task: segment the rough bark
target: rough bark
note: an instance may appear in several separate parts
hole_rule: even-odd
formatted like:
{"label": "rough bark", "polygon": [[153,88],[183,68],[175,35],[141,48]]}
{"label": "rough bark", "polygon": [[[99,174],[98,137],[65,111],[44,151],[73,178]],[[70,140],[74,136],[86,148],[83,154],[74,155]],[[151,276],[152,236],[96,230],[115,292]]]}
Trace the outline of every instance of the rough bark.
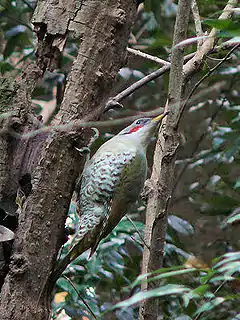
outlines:
{"label": "rough bark", "polygon": [[[0,83],[0,91],[1,95],[0,108],[2,115],[0,122],[1,129],[0,134],[0,150],[1,154],[0,169],[0,224],[15,232],[17,225],[17,217],[16,213],[17,207],[15,200],[17,190],[19,186],[19,181],[24,182],[22,178],[30,169],[33,158],[30,153],[26,153],[27,150],[37,150],[39,144],[37,142],[37,148],[35,149],[37,140],[39,141],[39,137],[33,139],[34,145],[30,148],[30,140],[21,139],[21,133],[29,130],[39,128],[40,122],[31,114],[31,94],[39,79],[42,75],[42,71],[34,64],[30,64],[25,66],[25,70],[19,78],[15,81],[11,78],[6,78],[2,77]],[[0,242],[0,288],[2,287],[6,274],[9,269],[9,262],[11,251],[12,241]],[[24,158],[29,159],[28,161],[23,161]]]}
{"label": "rough bark", "polygon": [[[75,181],[83,168],[83,160],[75,149],[75,145],[80,147],[86,144],[90,132],[86,129],[68,132],[56,132],[48,136],[42,147],[41,152],[34,163],[31,175],[32,190],[25,203],[19,218],[19,225],[14,244],[14,248],[9,271],[1,291],[0,313],[2,318],[8,320],[45,319],[49,318],[51,297],[51,286],[48,280],[55,263],[58,250],[63,242],[64,225]],[[45,1],[39,1],[33,20],[36,26],[39,41],[37,63],[42,70],[55,68],[58,56],[62,49],[68,33],[70,29],[82,37],[78,55],[73,65],[57,119],[57,123],[64,124],[79,119],[97,119],[101,113],[103,104],[107,99],[117,72],[125,61],[128,36],[136,11],[136,5],[134,1],[124,0],[119,1],[111,0],[99,1],[87,0],[82,2],[72,1],[67,2]]]}
{"label": "rough bark", "polygon": [[[214,49],[217,42],[216,33],[216,29],[212,28],[208,38],[198,49],[194,56],[183,66],[183,53],[181,48],[175,48],[172,55],[169,85],[168,102],[165,109],[170,108],[170,114],[165,120],[158,137],[154,158],[153,170],[149,185],[151,191],[147,206],[146,219],[145,242],[147,245],[144,249],[142,272],[144,274],[153,271],[162,267],[163,259],[165,238],[167,225],[167,214],[169,202],[171,198],[172,189],[174,182],[174,171],[177,148],[178,148],[178,125],[182,114],[181,101],[187,83],[192,76],[194,74],[200,70],[206,55]],[[178,15],[175,26],[174,39],[174,45],[184,39],[188,20],[189,9],[191,1],[179,1]],[[139,315],[139,320],[156,320],[161,313],[157,299],[143,302],[140,308]],[[226,5],[219,19],[229,19],[233,13],[232,8],[237,5],[238,0],[229,0]],[[148,290],[159,285],[156,283],[150,284],[142,283],[142,290]],[[185,4],[188,9],[181,10],[181,6],[185,7]]]}
{"label": "rough bark", "polygon": [[[173,46],[173,50],[171,60],[171,66],[169,83],[168,100],[164,111],[169,111],[169,115],[164,120],[157,141],[154,157],[153,169],[149,185],[151,192],[148,201],[146,213],[146,220],[145,241],[149,248],[145,248],[143,257],[142,274],[151,272],[161,268],[163,259],[163,253],[167,223],[167,215],[168,205],[170,200],[174,177],[175,160],[179,143],[177,123],[178,115],[181,108],[181,100],[183,73],[184,52],[182,48],[174,46],[180,42],[186,39],[190,9],[191,7],[191,0],[180,0],[178,3],[178,10],[175,24]],[[144,301],[140,307],[139,315],[139,319],[157,320],[161,313],[159,301],[157,298]],[[142,291],[151,289],[158,286],[157,282],[152,283],[142,282]]]}

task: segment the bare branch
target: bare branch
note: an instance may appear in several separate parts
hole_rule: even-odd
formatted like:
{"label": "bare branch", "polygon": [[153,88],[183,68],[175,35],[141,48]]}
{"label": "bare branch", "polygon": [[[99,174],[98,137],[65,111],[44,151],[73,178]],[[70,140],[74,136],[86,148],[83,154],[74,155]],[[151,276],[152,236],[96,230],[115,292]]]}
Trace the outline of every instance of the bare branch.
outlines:
{"label": "bare branch", "polygon": [[97,318],[94,313],[90,306],[89,305],[81,295],[80,293],[73,282],[66,276],[64,275],[61,276],[68,281],[73,288],[79,298],[84,304],[87,308],[95,320],[96,318],[97,320]]}
{"label": "bare branch", "polygon": [[[105,111],[106,111],[117,106],[122,107],[120,103],[121,101],[151,81],[155,80],[156,79],[166,73],[170,71],[171,65],[167,65],[155,71],[139,80],[121,92],[116,95],[116,96],[111,98],[107,101]],[[214,53],[231,48],[238,42],[230,42],[228,41],[210,50],[209,53]],[[184,57],[184,63],[187,63],[188,61],[193,59],[197,53],[198,52],[194,52],[194,53],[189,54]],[[185,70],[185,65],[184,68]]]}
{"label": "bare branch", "polygon": [[[197,2],[196,0],[193,0],[191,8],[194,20],[196,32],[197,37],[201,37],[203,35],[203,31],[202,28],[200,15],[198,7]],[[200,39],[198,42],[198,47],[203,43],[202,39],[201,41]]]}
{"label": "bare branch", "polygon": [[227,60],[236,49],[240,47],[240,43],[238,44],[236,44],[219,63],[207,72],[194,86],[190,92],[187,98],[184,102],[181,107],[181,110],[179,114],[178,125],[180,120],[180,119],[185,108],[189,102],[189,100],[192,96],[195,91],[203,81],[207,78],[217,69]]}
{"label": "bare branch", "polygon": [[143,52],[139,50],[133,49],[128,47],[127,50],[130,53],[138,56],[150,61],[152,61],[158,64],[163,65],[169,65],[170,67],[171,63],[167,61],[166,61],[155,56],[153,56],[149,54]]}
{"label": "bare branch", "polygon": [[[184,75],[185,79],[184,82],[188,81],[192,75],[193,74],[197,71],[198,71],[206,55],[208,54],[214,49],[217,39],[216,35],[217,31],[214,27],[210,33],[208,37],[204,42],[199,48],[193,58],[186,63],[184,67]],[[229,0],[222,13],[219,17],[219,20],[222,20],[230,18],[233,12],[234,6],[238,4],[238,0]]]}

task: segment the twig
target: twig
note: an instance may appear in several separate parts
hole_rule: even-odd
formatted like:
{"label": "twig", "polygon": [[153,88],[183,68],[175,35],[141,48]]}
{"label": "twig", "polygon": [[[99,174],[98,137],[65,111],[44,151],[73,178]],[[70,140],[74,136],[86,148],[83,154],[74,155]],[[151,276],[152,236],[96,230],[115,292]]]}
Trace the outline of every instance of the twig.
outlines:
{"label": "twig", "polygon": [[61,276],[68,281],[73,288],[77,294],[80,300],[82,301],[89,311],[94,318],[94,319],[98,319],[97,318],[91,308],[87,303],[84,298],[81,297],[80,293],[74,284],[69,278],[64,275]]}
{"label": "twig", "polygon": [[[224,280],[217,288],[213,293],[215,296],[216,294],[227,282],[227,280]],[[206,312],[204,311],[203,311],[199,313],[193,320],[197,320]],[[212,299],[212,297],[211,297],[207,299],[207,302],[210,302]]]}
{"label": "twig", "polygon": [[[213,61],[221,61],[225,58],[217,58],[206,55],[206,58]],[[231,57],[227,58],[229,59],[225,59],[227,60],[231,60]]]}
{"label": "twig", "polygon": [[[134,92],[138,89],[145,85],[151,81],[154,80],[169,71],[170,71],[171,65],[171,64],[167,65],[166,65],[159,69],[144,77],[133,84],[129,87],[118,94],[114,97],[110,98],[108,102],[107,103],[108,106],[109,104],[113,106],[116,104],[117,104],[125,98]],[[184,62],[185,62],[189,60],[193,57],[195,53],[191,54],[190,54],[185,57]]]}
{"label": "twig", "polygon": [[146,30],[150,20],[150,18],[137,33],[135,37],[136,40],[140,40],[139,39],[144,32]]}
{"label": "twig", "polygon": [[23,0],[21,1],[25,4],[26,4],[29,9],[31,9],[31,11],[34,11],[34,7],[31,6],[28,2],[29,1]]}
{"label": "twig", "polygon": [[[189,165],[192,161],[187,161],[184,165],[182,169],[177,178],[173,187],[172,194],[173,194],[177,187],[177,186],[181,179],[184,173],[188,167]],[[192,152],[191,153],[190,157],[192,158],[197,151],[201,143],[208,133],[208,131],[204,131],[201,135],[196,144]],[[226,100],[225,97],[223,100],[222,98],[222,102],[219,108],[218,106],[212,115],[211,118],[211,119],[208,125],[209,126],[212,124],[218,113],[221,109],[223,105]]]}
{"label": "twig", "polygon": [[219,63],[214,67],[207,72],[194,86],[189,94],[187,98],[184,102],[181,108],[181,112],[180,112],[177,124],[178,125],[182,115],[189,101],[189,100],[192,96],[195,91],[203,81],[207,78],[217,69],[223,64],[236,49],[240,47],[240,43],[239,43],[233,47]]}
{"label": "twig", "polygon": [[[186,63],[184,67],[184,71],[185,83],[190,79],[192,75],[198,71],[201,67],[205,57],[208,54],[214,50],[217,40],[217,30],[216,28],[212,28],[211,32],[210,32],[208,37],[204,42],[198,49],[196,53],[192,59]],[[228,0],[228,1],[221,14],[218,19],[219,20],[229,19],[231,16],[233,12],[232,10],[234,7],[239,2],[236,0]]]}
{"label": "twig", "polygon": [[[201,24],[201,20],[199,12],[199,7],[198,9],[197,1],[195,0],[193,0],[191,8],[195,25],[196,33],[197,37],[201,37],[203,34],[202,26]],[[203,43],[203,39],[202,39],[198,41],[198,47]]]}
{"label": "twig", "polygon": [[[159,107],[158,109],[151,111],[140,113],[136,115],[122,118],[118,119],[102,121],[92,121],[88,119],[78,120],[74,121],[70,121],[69,123],[62,125],[54,125],[44,126],[38,129],[25,133],[21,135],[14,131],[10,131],[9,129],[4,129],[0,130],[0,136],[7,133],[13,137],[20,139],[27,139],[31,137],[37,136],[38,134],[54,132],[59,133],[64,132],[68,132],[70,136],[72,132],[78,131],[82,128],[88,128],[95,127],[99,128],[112,127],[121,125],[129,123],[141,117],[152,117],[160,114],[164,109]],[[218,90],[220,85],[220,87],[224,85],[224,80],[216,85],[210,87],[201,91],[196,95],[189,100],[189,103],[193,103],[194,101],[198,101],[202,95],[206,95],[213,90]],[[13,115],[12,111],[7,113],[0,114],[0,117],[7,118]]]}
{"label": "twig", "polygon": [[143,58],[154,62],[158,64],[165,65],[169,65],[170,67],[171,63],[155,56],[153,56],[149,54],[142,52],[142,51],[131,48],[127,48],[127,51],[132,54],[139,56]]}
{"label": "twig", "polygon": [[[116,126],[128,123],[137,119],[140,117],[150,117],[158,115],[163,112],[163,108],[159,108],[152,111],[140,113],[136,115],[118,119],[103,121],[89,121],[88,119],[78,120],[72,121],[66,124],[62,125],[57,125],[45,126],[35,130],[22,134],[20,134],[12,130],[12,131],[5,129],[0,130],[0,136],[8,131],[8,134],[16,138],[22,139],[26,139],[37,135],[43,133],[47,133],[54,132],[58,133],[63,132],[68,132],[70,136],[73,132],[78,131],[82,128],[88,128],[95,127],[99,128],[104,127],[109,127]],[[4,117],[10,116],[13,113],[4,113]]]}
{"label": "twig", "polygon": [[149,247],[147,243],[145,241],[137,227],[131,218],[127,215],[126,214],[126,218],[130,221],[128,222],[132,222],[131,223],[139,236],[139,237],[145,246],[149,249]]}
{"label": "twig", "polygon": [[[156,79],[166,73],[170,71],[171,65],[166,65],[161,68],[160,68],[148,75],[139,80],[126,89],[119,93],[114,97],[110,98],[106,104],[107,108],[111,109],[115,107],[116,105],[121,106],[120,102],[125,98],[133,93],[137,90],[151,81],[155,80]],[[210,50],[211,53],[215,53],[221,50],[227,49],[232,47],[232,46],[236,44],[236,43],[227,42],[223,44],[222,45]],[[184,57],[184,63],[185,63],[192,59],[196,54],[196,52],[189,54]]]}

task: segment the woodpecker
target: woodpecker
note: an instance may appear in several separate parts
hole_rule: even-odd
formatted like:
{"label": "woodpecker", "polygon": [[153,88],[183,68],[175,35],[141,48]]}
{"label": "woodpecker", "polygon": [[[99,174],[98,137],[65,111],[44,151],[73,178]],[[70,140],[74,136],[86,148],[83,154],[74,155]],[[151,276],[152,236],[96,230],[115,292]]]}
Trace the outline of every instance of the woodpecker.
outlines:
{"label": "woodpecker", "polygon": [[58,277],[64,269],[64,267],[87,249],[91,248],[91,255],[95,251],[100,241],[109,234],[135,203],[143,188],[147,175],[147,160],[146,155],[147,147],[161,119],[168,113],[164,113],[154,118],[142,118],[135,121],[115,136],[103,144],[86,164],[85,168],[81,177],[80,186],[76,192],[77,212],[80,218],[80,225],[75,239],[78,243],[70,251],[57,268],[55,275]]}

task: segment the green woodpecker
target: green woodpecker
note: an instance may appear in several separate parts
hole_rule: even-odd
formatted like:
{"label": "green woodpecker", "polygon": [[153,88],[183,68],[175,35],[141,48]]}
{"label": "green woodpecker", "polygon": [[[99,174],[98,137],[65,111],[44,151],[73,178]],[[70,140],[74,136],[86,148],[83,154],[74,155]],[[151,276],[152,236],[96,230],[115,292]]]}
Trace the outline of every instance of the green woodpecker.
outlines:
{"label": "green woodpecker", "polygon": [[60,264],[57,273],[62,272],[64,267],[87,249],[91,248],[91,254],[95,251],[100,241],[109,234],[136,201],[144,186],[147,174],[147,162],[146,153],[147,147],[158,125],[163,117],[163,113],[155,118],[142,118],[135,121],[115,136],[101,146],[86,165],[82,175],[80,187],[77,191],[77,212],[80,217],[80,224],[76,239],[78,243],[63,260]]}

